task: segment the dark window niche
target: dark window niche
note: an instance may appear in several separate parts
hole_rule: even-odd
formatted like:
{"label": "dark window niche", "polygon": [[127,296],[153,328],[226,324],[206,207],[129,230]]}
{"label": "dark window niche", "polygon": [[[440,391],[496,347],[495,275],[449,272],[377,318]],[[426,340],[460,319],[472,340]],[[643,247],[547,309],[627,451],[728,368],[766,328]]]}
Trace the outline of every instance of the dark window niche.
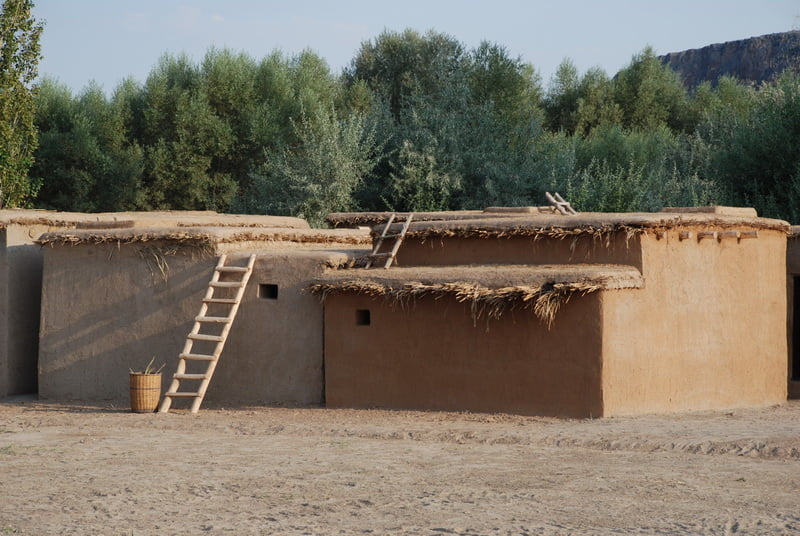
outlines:
{"label": "dark window niche", "polygon": [[366,309],[360,309],[356,311],[356,325],[361,326],[369,326],[371,323],[371,315],[370,310]]}
{"label": "dark window niche", "polygon": [[278,284],[259,284],[258,291],[258,297],[263,299],[267,299],[278,300]]}

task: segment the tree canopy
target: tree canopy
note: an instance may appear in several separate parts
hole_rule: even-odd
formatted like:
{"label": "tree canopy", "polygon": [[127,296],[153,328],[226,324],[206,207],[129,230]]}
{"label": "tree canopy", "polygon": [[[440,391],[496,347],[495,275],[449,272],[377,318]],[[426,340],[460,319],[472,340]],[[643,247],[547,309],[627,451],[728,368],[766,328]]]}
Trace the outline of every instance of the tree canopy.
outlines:
{"label": "tree canopy", "polygon": [[[719,203],[755,205],[763,215],[800,220],[800,156],[795,143],[800,122],[799,77],[791,73],[756,88],[727,77],[689,91],[649,47],[632,56],[630,63],[612,77],[597,67],[582,73],[567,58],[544,89],[536,69],[497,43],[483,42],[473,49],[444,33],[409,31],[386,31],[362,44],[343,73],[333,73],[322,58],[310,50],[289,57],[277,50],[260,59],[226,49],[210,49],[200,63],[183,56],[163,55],[144,82],[124,79],[109,97],[92,85],[75,95],[56,81],[44,80],[35,101],[37,109],[30,133],[41,136],[30,176],[43,178],[35,205],[65,210],[196,209],[296,215],[320,225],[326,212],[345,210],[447,210],[541,203],[546,189],[564,193],[579,210],[656,210],[664,206]],[[33,194],[29,181],[15,203]],[[26,147],[32,150],[36,142],[29,136]]]}
{"label": "tree canopy", "polygon": [[37,76],[40,53],[39,40],[43,26],[31,16],[32,0],[4,0],[0,14],[0,208],[23,206],[36,194],[37,184],[29,179],[28,174],[37,145],[38,133],[34,119],[34,101],[36,89],[33,84]]}

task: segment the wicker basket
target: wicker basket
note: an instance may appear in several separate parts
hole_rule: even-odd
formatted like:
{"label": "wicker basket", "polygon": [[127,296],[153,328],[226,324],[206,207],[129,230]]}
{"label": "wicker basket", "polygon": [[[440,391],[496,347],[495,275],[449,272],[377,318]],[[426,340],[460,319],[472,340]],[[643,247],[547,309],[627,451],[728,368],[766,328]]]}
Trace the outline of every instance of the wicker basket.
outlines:
{"label": "wicker basket", "polygon": [[130,373],[130,389],[131,411],[138,413],[146,413],[155,411],[161,396],[161,373],[152,374],[134,373]]}

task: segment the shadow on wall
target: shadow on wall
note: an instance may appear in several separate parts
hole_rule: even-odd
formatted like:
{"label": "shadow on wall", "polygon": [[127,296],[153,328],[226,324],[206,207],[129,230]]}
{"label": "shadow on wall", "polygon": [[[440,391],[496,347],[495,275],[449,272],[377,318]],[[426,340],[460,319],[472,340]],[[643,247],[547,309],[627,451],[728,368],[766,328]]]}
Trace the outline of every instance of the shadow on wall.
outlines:
{"label": "shadow on wall", "polygon": [[200,259],[176,255],[167,259],[169,274],[166,278],[152,270],[137,254],[125,249],[87,247],[81,256],[68,248],[54,248],[45,253],[46,270],[43,291],[39,368],[39,394],[42,399],[118,400],[125,391],[129,369],[142,369],[154,355],[156,362],[174,366],[175,359],[192,324],[199,303],[204,293],[215,261],[211,258]]}

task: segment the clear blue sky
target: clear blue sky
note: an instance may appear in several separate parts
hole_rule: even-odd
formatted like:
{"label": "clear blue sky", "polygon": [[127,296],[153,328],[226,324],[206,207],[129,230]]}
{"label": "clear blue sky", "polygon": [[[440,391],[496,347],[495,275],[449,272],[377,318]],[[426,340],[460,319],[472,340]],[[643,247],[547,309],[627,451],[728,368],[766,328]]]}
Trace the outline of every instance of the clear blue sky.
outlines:
{"label": "clear blue sky", "polygon": [[540,0],[334,0],[133,0],[37,0],[33,15],[46,23],[42,41],[43,58],[39,74],[54,77],[78,92],[94,79],[109,94],[124,77],[131,76],[142,83],[162,53],[185,53],[198,62],[211,46],[242,51],[258,59],[277,49],[292,55],[308,47],[324,58],[336,74],[350,62],[363,41],[373,39],[386,29],[399,31],[409,27],[422,32],[430,29],[449,34],[471,48],[485,39],[505,46],[513,54],[534,65],[546,84],[562,59],[571,58],[581,72],[598,65],[611,75],[628,63],[633,55],[649,45],[661,54],[760,35],[800,29],[800,0]]}

